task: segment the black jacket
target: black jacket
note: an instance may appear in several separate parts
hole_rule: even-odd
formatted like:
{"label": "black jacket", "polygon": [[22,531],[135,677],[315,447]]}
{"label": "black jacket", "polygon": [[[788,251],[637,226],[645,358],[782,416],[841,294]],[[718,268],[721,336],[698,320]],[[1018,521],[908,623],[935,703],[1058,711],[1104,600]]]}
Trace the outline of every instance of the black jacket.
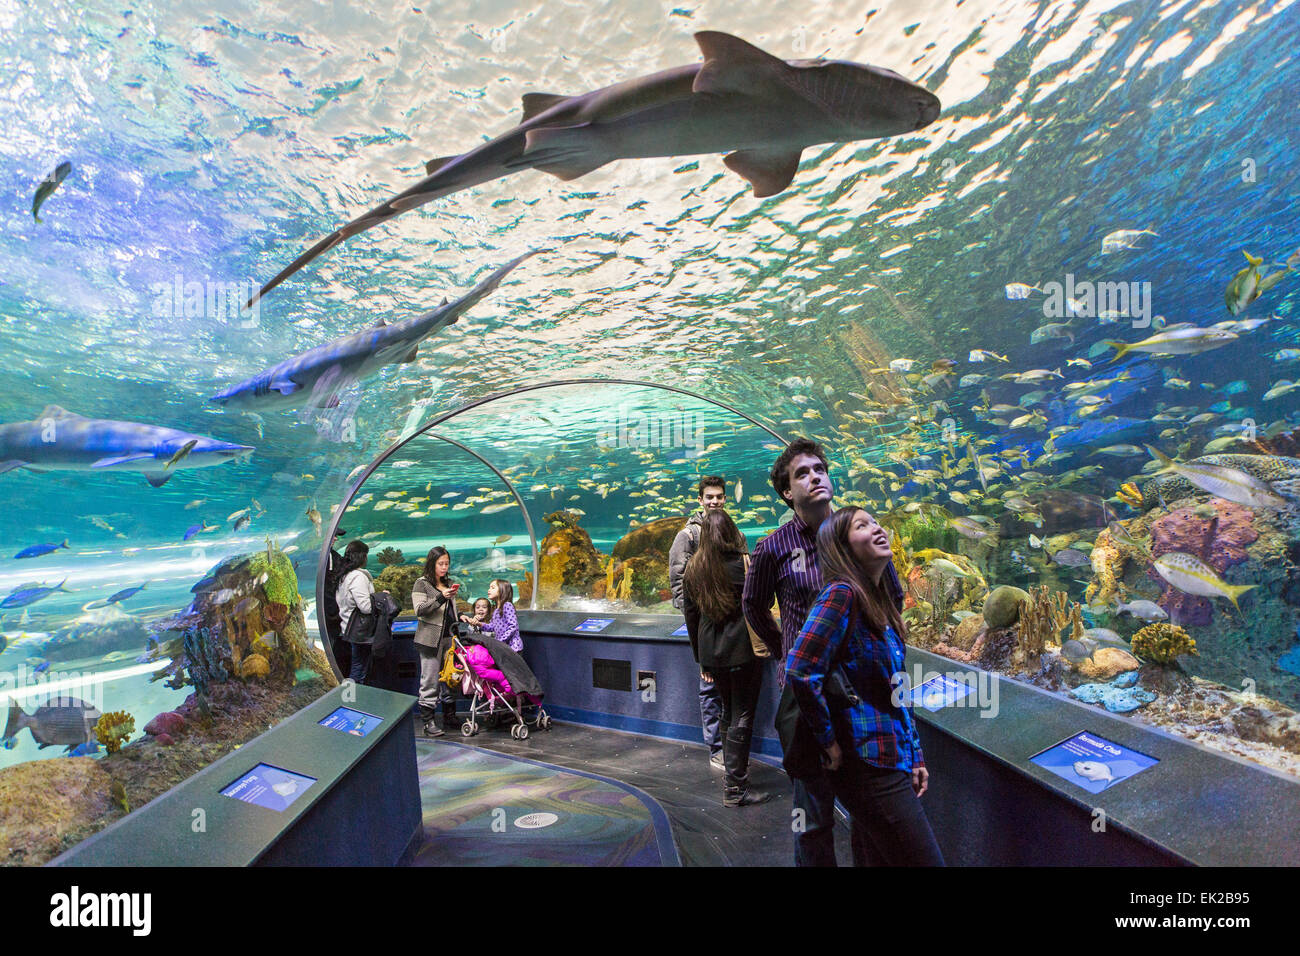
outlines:
{"label": "black jacket", "polygon": [[401,612],[401,607],[395,600],[384,592],[376,592],[373,598],[374,624],[372,642],[372,654],[376,657],[382,657],[386,655],[392,641],[392,633],[391,628],[394,620]]}
{"label": "black jacket", "polygon": [[722,621],[715,621],[704,614],[697,602],[698,596],[684,580],[683,595],[684,605],[683,609],[694,654],[702,669],[740,666],[757,660],[741,609],[741,597],[744,586],[744,561],[741,553],[736,553],[727,562],[731,585],[735,598],[735,609],[732,616]]}

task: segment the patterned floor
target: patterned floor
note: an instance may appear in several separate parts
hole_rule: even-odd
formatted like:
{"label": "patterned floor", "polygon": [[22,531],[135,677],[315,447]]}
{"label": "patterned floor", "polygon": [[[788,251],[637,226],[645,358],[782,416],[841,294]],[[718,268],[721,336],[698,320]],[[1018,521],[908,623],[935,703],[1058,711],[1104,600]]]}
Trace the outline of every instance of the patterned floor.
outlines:
{"label": "patterned floor", "polygon": [[451,742],[420,740],[417,745],[425,840],[411,864],[418,866],[544,866],[567,865],[602,866],[680,866],[666,815],[656,802],[637,789],[607,778]]}

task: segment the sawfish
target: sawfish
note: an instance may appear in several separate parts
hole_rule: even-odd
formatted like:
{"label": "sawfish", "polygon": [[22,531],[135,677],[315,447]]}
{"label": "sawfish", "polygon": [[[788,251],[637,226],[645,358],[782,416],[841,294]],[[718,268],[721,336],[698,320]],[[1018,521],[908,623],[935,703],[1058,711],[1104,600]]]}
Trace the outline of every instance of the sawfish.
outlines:
{"label": "sawfish", "polygon": [[495,271],[463,297],[450,304],[445,300],[437,309],[399,322],[386,324],[382,318],[370,328],[326,343],[292,357],[212,397],[209,401],[236,408],[293,407],[305,404],[328,408],[338,406],[338,391],[392,363],[415,361],[421,342],[436,332],[456,322],[459,317],[497,288],[504,277],[524,260],[545,250],[532,250],[514,259]]}
{"label": "sawfish", "polygon": [[[35,420],[0,425],[0,473],[22,468],[38,471],[56,470],[99,471],[143,471],[151,486],[160,487],[180,470],[211,466],[247,456],[255,450],[252,446],[238,445],[175,429],[135,422],[87,418],[49,404]],[[177,453],[188,445],[190,451],[177,460]]]}
{"label": "sawfish", "polygon": [[846,61],[817,59],[785,61],[727,33],[707,31],[694,34],[704,62],[665,70],[578,95],[532,92],[523,96],[523,119],[517,127],[465,153],[428,160],[424,179],[320,240],[260,289],[248,306],[313,260],[349,238],[430,201],[526,169],[536,169],[568,182],[619,159],[726,153],[723,163],[751,183],[755,198],[780,194],[792,181],[805,147],[883,137],[918,131],[939,117],[941,105],[936,95],[887,69]]}

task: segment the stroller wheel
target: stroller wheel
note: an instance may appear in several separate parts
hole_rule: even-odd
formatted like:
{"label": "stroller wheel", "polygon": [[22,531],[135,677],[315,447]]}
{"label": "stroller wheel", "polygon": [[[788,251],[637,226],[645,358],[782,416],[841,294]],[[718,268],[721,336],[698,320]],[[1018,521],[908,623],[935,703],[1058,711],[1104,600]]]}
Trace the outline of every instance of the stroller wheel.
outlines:
{"label": "stroller wheel", "polygon": [[477,727],[475,723],[467,720],[462,724],[461,729],[462,735],[466,737],[473,736],[477,731]]}
{"label": "stroller wheel", "polygon": [[528,737],[529,731],[526,724],[517,724],[512,729],[512,733],[517,739],[522,740],[526,739]]}
{"label": "stroller wheel", "polygon": [[544,730],[549,730],[552,722],[550,716],[543,713],[538,720],[538,726]]}

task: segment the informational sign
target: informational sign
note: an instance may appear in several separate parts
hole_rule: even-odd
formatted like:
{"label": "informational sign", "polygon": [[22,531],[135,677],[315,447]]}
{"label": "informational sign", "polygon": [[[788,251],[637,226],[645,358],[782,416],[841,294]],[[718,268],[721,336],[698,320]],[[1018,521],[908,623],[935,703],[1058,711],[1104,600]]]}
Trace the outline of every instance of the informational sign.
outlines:
{"label": "informational sign", "polygon": [[613,619],[587,619],[572,629],[574,632],[587,633],[597,633],[602,631],[613,623]]}
{"label": "informational sign", "polygon": [[382,719],[375,716],[344,707],[339,707],[326,717],[318,722],[322,726],[343,731],[353,736],[364,737],[378,727]]}
{"label": "informational sign", "polygon": [[688,627],[684,622],[682,625],[672,632],[671,636],[688,636]]}
{"label": "informational sign", "polygon": [[1158,760],[1122,746],[1097,735],[1082,732],[1030,758],[1032,762],[1082,788],[1091,793],[1099,793],[1113,785],[1157,764]]}
{"label": "informational sign", "polygon": [[391,633],[397,634],[415,633],[418,627],[418,620],[396,620],[391,625]]}
{"label": "informational sign", "polygon": [[281,812],[285,810],[314,783],[317,779],[264,764],[259,764],[236,781],[220,791],[224,795],[246,802]]}
{"label": "informational sign", "polygon": [[939,675],[913,688],[910,693],[911,706],[918,706],[930,712],[934,712],[951,705],[969,695],[974,690],[970,684],[957,680],[947,675]]}

